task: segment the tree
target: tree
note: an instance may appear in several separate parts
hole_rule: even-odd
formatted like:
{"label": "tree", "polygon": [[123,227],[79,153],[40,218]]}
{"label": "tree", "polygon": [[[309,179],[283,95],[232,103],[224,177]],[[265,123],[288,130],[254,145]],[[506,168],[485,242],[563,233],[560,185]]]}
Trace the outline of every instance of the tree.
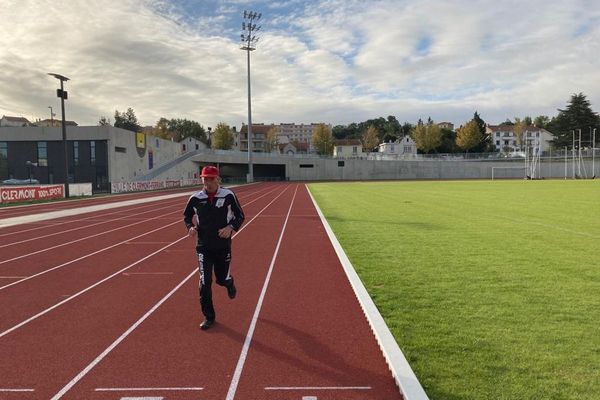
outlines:
{"label": "tree", "polygon": [[232,147],[234,142],[234,138],[228,125],[223,122],[217,123],[217,125],[212,136],[211,142],[213,150],[214,149],[230,150]]}
{"label": "tree", "polygon": [[320,124],[314,129],[312,137],[312,142],[316,150],[319,155],[332,155],[334,146],[333,141],[333,137],[332,132],[330,128],[324,124]]}
{"label": "tree", "polygon": [[458,129],[456,139],[456,143],[459,147],[467,152],[481,142],[482,138],[480,133],[479,128],[474,120],[470,120],[465,126],[462,126]]}
{"label": "tree", "polygon": [[184,119],[170,119],[167,125],[173,139],[178,142],[186,138],[191,137],[201,141],[206,144],[207,142],[207,136],[204,127],[195,121]]}
{"label": "tree", "polygon": [[377,130],[374,126],[369,126],[363,135],[362,140],[362,145],[364,149],[368,152],[370,152],[378,146],[379,142],[379,136]]}
{"label": "tree", "polygon": [[481,137],[481,141],[470,150],[473,152],[479,153],[488,152],[495,152],[495,147],[492,143],[492,137],[486,133],[486,124],[484,120],[480,116],[476,110],[472,120],[476,123]]}
{"label": "tree", "polygon": [[525,126],[529,126],[533,125],[533,122],[531,117],[529,116],[525,116],[523,119],[523,124],[524,122]]}
{"label": "tree", "polygon": [[574,130],[578,137],[578,130],[581,129],[582,137],[582,144],[591,143],[590,130],[597,129],[600,127],[600,117],[592,110],[591,105],[583,93],[573,94],[565,110],[558,109],[559,114],[550,121],[547,125],[547,129],[551,132],[554,137],[552,141],[553,145],[561,148],[567,146],[572,147],[572,133]]}
{"label": "tree", "polygon": [[279,139],[276,128],[272,127],[267,131],[265,143],[265,151],[269,153],[278,148],[279,140]]}
{"label": "tree", "polygon": [[514,135],[516,138],[519,149],[522,149],[524,142],[524,133],[526,129],[527,125],[526,126],[525,121],[522,121],[519,117],[515,117],[514,119],[513,130]]}
{"label": "tree", "polygon": [[533,122],[533,125],[539,128],[547,129],[546,128],[547,126],[550,121],[550,119],[549,117],[544,115],[536,116]]}
{"label": "tree", "polygon": [[441,129],[438,125],[432,124],[427,124],[419,123],[412,131],[412,136],[415,141],[417,148],[423,152],[428,153],[440,146],[442,142],[442,134]]}
{"label": "tree", "polygon": [[128,108],[126,112],[122,113],[115,109],[115,113],[114,117],[115,121],[114,125],[115,127],[137,132],[141,131],[141,127],[138,123],[138,121],[134,111],[132,108]]}
{"label": "tree", "polygon": [[98,122],[98,125],[101,126],[111,126],[110,118],[108,118],[105,116],[101,116]]}
{"label": "tree", "polygon": [[440,153],[455,153],[460,151],[456,144],[456,132],[452,130],[444,128],[441,128],[442,137],[441,144],[435,150]]}

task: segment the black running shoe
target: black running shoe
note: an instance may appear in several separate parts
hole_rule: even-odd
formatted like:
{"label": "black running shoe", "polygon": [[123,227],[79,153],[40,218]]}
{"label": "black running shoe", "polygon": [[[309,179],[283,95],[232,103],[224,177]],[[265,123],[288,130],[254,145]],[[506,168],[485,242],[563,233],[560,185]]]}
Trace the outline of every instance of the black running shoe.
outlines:
{"label": "black running shoe", "polygon": [[204,330],[208,330],[214,323],[214,320],[205,319],[200,325],[200,329]]}
{"label": "black running shoe", "polygon": [[232,282],[231,286],[228,286],[227,288],[227,292],[230,299],[234,299],[236,297],[237,291],[235,286]]}

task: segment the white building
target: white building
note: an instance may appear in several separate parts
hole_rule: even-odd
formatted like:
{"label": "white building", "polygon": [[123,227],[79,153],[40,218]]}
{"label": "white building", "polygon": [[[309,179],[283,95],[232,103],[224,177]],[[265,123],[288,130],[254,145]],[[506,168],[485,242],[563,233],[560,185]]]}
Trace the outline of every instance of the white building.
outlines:
{"label": "white building", "polygon": [[22,117],[3,116],[0,120],[0,127],[25,127],[30,126],[32,125],[29,120],[23,117]]}
{"label": "white building", "polygon": [[342,158],[355,157],[359,156],[363,154],[362,144],[359,139],[344,139],[340,140],[334,140],[334,148],[333,157]]}
{"label": "white building", "polygon": [[539,146],[539,151],[544,152],[550,149],[553,136],[550,132],[542,128],[536,127],[532,125],[525,127],[523,134],[523,142],[521,145],[517,136],[514,131],[514,125],[486,125],[486,133],[491,136],[494,145],[496,150],[508,153],[519,151],[523,151],[526,143],[527,148],[534,148]]}
{"label": "white building", "polygon": [[417,149],[416,144],[413,139],[409,136],[404,136],[404,137],[394,142],[383,143],[379,144],[379,148],[378,150],[380,154],[388,156],[394,156],[417,155]]}

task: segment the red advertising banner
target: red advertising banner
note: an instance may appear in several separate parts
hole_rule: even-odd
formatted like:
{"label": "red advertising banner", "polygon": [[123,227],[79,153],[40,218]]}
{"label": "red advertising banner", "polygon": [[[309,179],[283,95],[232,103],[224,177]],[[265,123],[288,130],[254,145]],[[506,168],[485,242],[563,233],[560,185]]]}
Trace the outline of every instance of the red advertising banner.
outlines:
{"label": "red advertising banner", "polygon": [[22,202],[34,200],[40,200],[60,198],[64,198],[64,185],[45,185],[43,186],[22,186],[0,187],[0,202],[5,203],[18,202]]}

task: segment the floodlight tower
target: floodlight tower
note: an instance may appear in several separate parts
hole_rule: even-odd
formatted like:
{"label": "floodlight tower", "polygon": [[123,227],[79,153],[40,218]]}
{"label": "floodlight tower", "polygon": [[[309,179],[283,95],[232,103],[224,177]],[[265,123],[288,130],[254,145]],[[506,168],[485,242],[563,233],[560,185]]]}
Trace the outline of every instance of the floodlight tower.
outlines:
{"label": "floodlight tower", "polygon": [[256,49],[256,44],[260,38],[256,38],[256,34],[260,29],[262,27],[255,24],[261,19],[262,14],[251,11],[244,11],[243,16],[241,40],[241,49],[247,51],[247,81],[248,103],[248,128],[247,132],[248,140],[248,171],[247,182],[250,183],[254,181],[252,161],[252,128],[251,105],[251,85],[250,52]]}

